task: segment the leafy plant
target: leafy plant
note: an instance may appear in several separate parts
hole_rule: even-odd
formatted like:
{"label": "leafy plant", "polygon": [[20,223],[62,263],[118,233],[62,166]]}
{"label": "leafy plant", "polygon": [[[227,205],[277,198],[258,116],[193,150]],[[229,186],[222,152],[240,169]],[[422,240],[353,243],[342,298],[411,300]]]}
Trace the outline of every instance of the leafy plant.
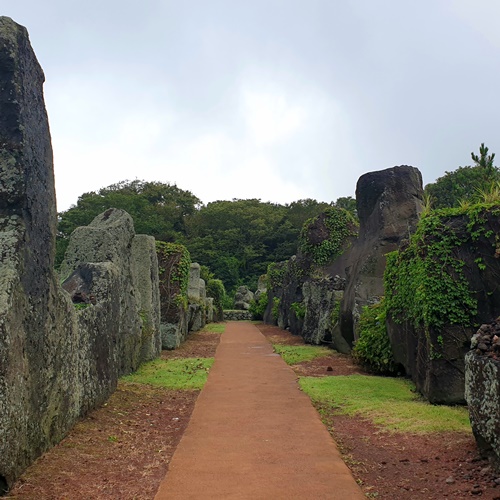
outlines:
{"label": "leafy plant", "polygon": [[302,302],[293,302],[290,307],[290,308],[294,313],[297,319],[304,319],[306,312],[306,307],[304,303]]}
{"label": "leafy plant", "polygon": [[355,344],[352,354],[355,360],[374,373],[386,374],[397,373],[398,369],[393,357],[392,349],[386,328],[386,312],[384,299],[380,303],[363,307],[359,322],[359,337]]}
{"label": "leafy plant", "polygon": [[345,249],[349,237],[357,234],[357,223],[352,214],[344,209],[335,207],[330,207],[322,214],[312,219],[306,221],[300,235],[299,242],[299,248],[305,254],[311,255],[314,262],[319,265],[324,265],[330,262],[340,255]]}
{"label": "leafy plant", "polygon": [[258,300],[252,300],[250,304],[250,308],[249,310],[254,320],[262,320],[264,315],[267,308],[268,300],[268,296],[267,292],[262,292],[260,295]]}
{"label": "leafy plant", "polygon": [[167,321],[170,319],[175,322],[179,311],[179,307],[187,308],[187,294],[191,261],[190,254],[184,246],[179,244],[156,241],[156,248],[158,260],[159,270],[160,291],[162,298],[161,305],[162,309],[161,313],[163,318]]}

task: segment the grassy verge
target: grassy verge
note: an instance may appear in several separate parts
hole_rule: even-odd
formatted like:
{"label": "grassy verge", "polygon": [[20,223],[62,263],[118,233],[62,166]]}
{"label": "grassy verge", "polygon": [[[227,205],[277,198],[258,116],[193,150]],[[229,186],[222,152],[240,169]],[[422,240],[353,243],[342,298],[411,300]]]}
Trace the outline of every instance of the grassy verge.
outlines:
{"label": "grassy verge", "polygon": [[302,377],[299,382],[301,388],[309,395],[320,411],[333,411],[339,414],[356,415],[370,419],[373,423],[391,431],[401,432],[428,433],[450,431],[471,433],[471,429],[466,408],[462,407],[435,406],[421,400],[414,391],[414,387],[408,380],[384,377],[357,375],[325,377]]}
{"label": "grassy verge", "polygon": [[316,358],[328,356],[334,354],[334,351],[326,347],[314,346],[294,346],[277,344],[273,344],[273,347],[276,353],[280,354],[284,360],[289,365],[293,365],[305,361],[310,361]]}
{"label": "grassy verge", "polygon": [[201,389],[207,380],[208,372],[213,363],[213,358],[183,358],[181,359],[172,359],[168,360],[158,359],[144,364],[133,374],[122,377],[123,381],[132,383],[145,384],[162,387],[169,389],[192,390],[196,390]]}
{"label": "grassy verge", "polygon": [[203,328],[203,332],[204,331],[215,333],[224,333],[226,328],[226,324],[224,323],[209,323]]}

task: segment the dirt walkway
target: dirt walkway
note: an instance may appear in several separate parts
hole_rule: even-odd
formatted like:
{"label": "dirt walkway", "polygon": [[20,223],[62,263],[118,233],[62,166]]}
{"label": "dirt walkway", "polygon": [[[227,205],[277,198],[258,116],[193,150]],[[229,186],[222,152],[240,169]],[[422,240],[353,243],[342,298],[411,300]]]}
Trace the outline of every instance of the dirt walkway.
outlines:
{"label": "dirt walkway", "polygon": [[172,499],[332,499],[347,500],[365,498],[340,456],[334,443],[306,395],[299,391],[294,373],[273,350],[268,341],[251,323],[228,323],[216,353],[215,362],[206,385],[198,399],[188,427],[174,455],[167,475],[160,486],[155,500]]}

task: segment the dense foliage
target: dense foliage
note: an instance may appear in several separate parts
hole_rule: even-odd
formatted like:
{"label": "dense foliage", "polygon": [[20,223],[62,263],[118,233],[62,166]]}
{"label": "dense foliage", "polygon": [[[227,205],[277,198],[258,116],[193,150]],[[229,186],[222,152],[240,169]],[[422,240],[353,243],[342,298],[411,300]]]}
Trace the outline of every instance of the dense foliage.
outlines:
{"label": "dense foliage", "polygon": [[304,225],[301,232],[299,241],[300,249],[304,254],[309,254],[317,265],[324,265],[332,261],[344,251],[346,243],[349,237],[357,235],[357,223],[352,214],[343,208],[333,207],[329,207],[321,214],[308,220]]}
{"label": "dense foliage", "polygon": [[445,175],[437,179],[435,183],[428,184],[425,188],[426,194],[430,197],[433,208],[446,208],[457,207],[465,201],[475,202],[480,200],[483,195],[491,189],[491,185],[500,182],[500,170],[493,165],[495,154],[488,154],[489,150],[484,144],[480,145],[479,156],[471,152],[471,157],[474,163],[473,166],[460,167],[454,171],[445,173]]}
{"label": "dense foliage", "polygon": [[163,321],[168,321],[175,322],[178,314],[179,308],[187,308],[187,294],[191,261],[189,253],[185,247],[179,244],[156,241],[156,250],[158,258],[159,271],[160,291],[163,298],[161,302],[162,306],[161,316]]}
{"label": "dense foliage", "polygon": [[362,311],[359,321],[359,337],[355,344],[353,351],[353,357],[366,368],[372,372],[382,374],[393,374],[397,372],[397,366],[394,361],[390,342],[386,328],[386,310],[384,300],[380,301],[382,302],[369,306],[365,306]]}
{"label": "dense foliage", "polygon": [[[388,310],[396,321],[409,321],[418,326],[439,328],[445,324],[457,324],[470,327],[477,311],[477,302],[464,273],[465,262],[460,258],[460,248],[464,243],[477,241],[482,235],[488,238],[493,236],[493,231],[488,228],[486,217],[489,213],[495,218],[500,215],[500,206],[496,204],[478,204],[469,207],[431,211],[422,217],[408,247],[388,255],[385,277],[386,298]],[[466,230],[458,231],[453,223],[455,218],[463,218],[467,221]],[[480,270],[484,265],[480,255],[475,262]]]}
{"label": "dense foliage", "polygon": [[185,233],[185,217],[194,214],[201,201],[190,192],[181,189],[174,185],[156,182],[135,181],[123,181],[101,189],[96,192],[83,193],[79,198],[76,205],[59,214],[56,265],[61,262],[68,243],[70,234],[78,227],[87,225],[99,214],[110,208],[116,208],[125,210],[133,217],[136,233],[154,236],[158,241],[173,242],[183,242],[182,237]]}
{"label": "dense foliage", "polygon": [[[201,264],[203,276],[207,283],[210,279],[219,278],[231,294],[237,286],[244,284],[255,290],[259,275],[266,272],[268,264],[289,259],[297,250],[297,241],[304,222],[330,207],[332,203],[324,203],[309,199],[301,200],[285,205],[262,202],[258,199],[246,200],[218,201],[202,206],[197,196],[174,185],[136,180],[121,182],[80,196],[76,205],[59,215],[57,251],[56,264],[61,262],[71,233],[76,227],[89,224],[95,216],[112,207],[126,210],[133,217],[136,232],[151,235],[161,241],[181,243],[187,247],[193,260]],[[339,198],[338,203],[355,213],[355,201],[351,197]]]}

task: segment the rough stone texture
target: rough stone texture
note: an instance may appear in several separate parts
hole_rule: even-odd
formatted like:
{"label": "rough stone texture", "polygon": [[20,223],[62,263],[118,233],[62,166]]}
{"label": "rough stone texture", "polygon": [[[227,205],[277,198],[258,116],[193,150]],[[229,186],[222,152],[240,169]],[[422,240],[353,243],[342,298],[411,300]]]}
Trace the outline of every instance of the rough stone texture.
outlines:
{"label": "rough stone texture", "polygon": [[206,300],[206,323],[210,323],[214,322],[214,299],[210,297],[209,296]]}
{"label": "rough stone texture", "polygon": [[197,263],[192,263],[190,268],[188,288],[188,297],[189,301],[199,301],[200,297],[200,284],[201,286],[200,277],[200,265]]}
{"label": "rough stone texture", "polygon": [[262,294],[267,292],[267,275],[264,274],[259,277],[256,291],[254,294],[254,300],[257,302]]}
{"label": "rough stone texture", "polygon": [[243,310],[224,310],[224,321],[248,321],[252,320],[252,315],[249,311]]}
{"label": "rough stone texture", "polygon": [[188,292],[189,309],[188,310],[188,332],[194,332],[198,331],[204,327],[206,323],[206,285],[204,280],[200,278],[200,265],[197,263],[192,263],[190,268]]}
{"label": "rough stone texture", "polygon": [[161,342],[162,348],[170,350],[175,349],[186,339],[188,332],[188,311],[186,298],[183,294],[181,279],[179,279],[179,267],[187,250],[179,244],[174,251],[164,252],[161,248],[157,251],[157,255],[160,269],[160,299],[161,321],[160,329],[161,333]]}
{"label": "rough stone texture", "polygon": [[383,278],[386,263],[384,255],[397,249],[400,243],[413,232],[422,208],[423,191],[421,174],[418,169],[408,166],[397,166],[385,170],[367,173],[359,178],[356,189],[357,212],[360,224],[359,237],[348,252],[346,266],[347,283],[341,308],[341,321],[340,325],[342,337],[350,346],[357,337],[357,324],[363,306],[379,302],[384,293]]}
{"label": "rough stone texture", "polygon": [[[395,361],[404,367],[407,375],[413,379],[419,391],[432,403],[455,404],[464,404],[465,376],[465,355],[469,351],[470,341],[476,330],[474,326],[455,324],[447,324],[439,328],[432,326],[415,326],[409,321],[401,321],[399,317],[393,318],[389,311],[387,318],[387,329],[393,350]],[[467,214],[444,218],[443,222],[451,229],[462,243],[453,250],[452,255],[464,263],[463,272],[472,295],[477,302],[477,314],[471,319],[471,325],[484,324],[500,315],[500,290],[498,286],[498,277],[500,273],[500,261],[497,246],[500,236],[500,219],[495,209],[486,209],[479,215],[483,230],[477,238],[470,238],[469,218]],[[480,255],[485,269],[480,269],[476,260]],[[453,277],[455,271],[451,268],[442,270]]]}
{"label": "rough stone texture", "polygon": [[[44,75],[31,48],[26,30],[7,17],[0,17],[0,248],[2,256],[0,264],[0,492],[6,490],[23,470],[49,447],[61,440],[80,416],[106,400],[116,386],[118,376],[137,367],[141,354],[141,324],[136,294],[151,302],[150,312],[153,316],[154,293],[148,294],[144,284],[149,281],[154,288],[154,267],[150,255],[142,262],[137,254],[135,261],[138,273],[147,272],[150,276],[135,287],[132,280],[131,257],[133,225],[129,216],[119,211],[109,211],[97,218],[90,227],[75,231],[70,242],[68,256],[62,268],[70,295],[59,286],[59,278],[53,270],[55,249],[56,213],[51,144],[42,88]],[[152,355],[152,342],[147,349],[146,357]]]}
{"label": "rough stone texture", "polygon": [[500,361],[488,357],[471,350],[465,357],[465,398],[467,402],[473,432],[481,454],[488,457],[497,471],[500,471]]}
{"label": "rough stone texture", "polygon": [[[311,267],[311,263],[309,258],[300,255],[298,256],[293,256],[287,261],[278,263],[275,268],[280,278],[275,284],[271,279],[270,288],[268,292],[268,305],[264,314],[264,322],[277,324],[280,328],[287,329],[293,334],[298,335],[302,334],[303,319],[297,317],[293,310],[292,304],[297,303],[302,303],[303,299],[302,288],[303,284],[307,278]],[[273,317],[274,301],[276,297],[280,301],[277,310],[278,313],[277,318]]]}
{"label": "rough stone texture", "polygon": [[247,286],[240,286],[236,291],[235,296],[235,300],[234,305],[235,309],[244,310],[249,310],[251,301],[254,299],[254,294],[249,290]]}
{"label": "rough stone texture", "polygon": [[44,76],[31,47],[26,29],[6,17],[0,17],[0,248],[2,256],[0,264],[0,489],[6,489],[26,466],[63,436],[79,415],[78,370],[78,341],[75,310],[67,295],[60,290],[57,278],[53,270],[55,238],[56,214],[51,142],[43,95]]}
{"label": "rough stone texture", "polygon": [[302,288],[304,300],[305,314],[302,332],[302,336],[307,343],[316,344],[329,343],[334,348],[340,352],[346,353],[350,352],[350,347],[345,340],[340,334],[339,321],[340,303],[343,297],[342,282],[329,279],[323,279],[305,282]]}
{"label": "rough stone texture", "polygon": [[136,292],[138,296],[140,318],[142,322],[142,338],[141,345],[140,362],[148,361],[160,356],[162,345],[160,330],[160,303],[158,261],[154,237],[145,235],[135,235],[132,241],[132,274]]}
{"label": "rough stone texture", "polygon": [[[109,209],[95,218],[88,226],[78,228],[72,233],[65,257],[60,269],[60,273],[63,278],[76,270],[80,264],[85,263],[111,262],[118,270],[120,278],[120,293],[115,300],[119,300],[119,327],[118,343],[120,367],[119,372],[122,374],[129,373],[137,369],[141,361],[142,342],[142,322],[140,316],[140,299],[134,280],[132,254],[132,245],[135,235],[132,218],[125,211],[116,209]],[[153,333],[150,331],[145,343],[150,346]],[[150,263],[150,258],[146,260]]]}

